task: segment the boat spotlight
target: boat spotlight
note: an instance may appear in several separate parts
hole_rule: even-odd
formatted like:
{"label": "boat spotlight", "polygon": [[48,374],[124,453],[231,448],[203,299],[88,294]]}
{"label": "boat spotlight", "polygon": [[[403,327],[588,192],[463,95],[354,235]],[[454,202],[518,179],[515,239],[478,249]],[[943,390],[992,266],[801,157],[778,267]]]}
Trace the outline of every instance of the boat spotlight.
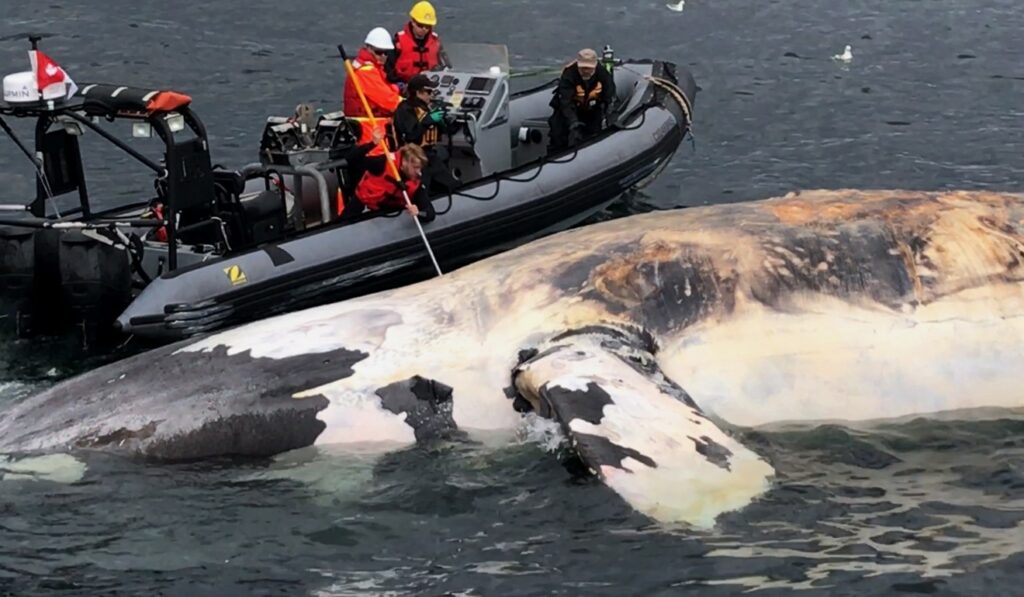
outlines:
{"label": "boat spotlight", "polygon": [[182,131],[185,127],[184,117],[178,113],[171,113],[164,117],[170,131],[173,132],[177,132]]}
{"label": "boat spotlight", "polygon": [[152,135],[152,128],[149,122],[142,121],[140,122],[133,122],[131,134],[133,138],[150,138]]}

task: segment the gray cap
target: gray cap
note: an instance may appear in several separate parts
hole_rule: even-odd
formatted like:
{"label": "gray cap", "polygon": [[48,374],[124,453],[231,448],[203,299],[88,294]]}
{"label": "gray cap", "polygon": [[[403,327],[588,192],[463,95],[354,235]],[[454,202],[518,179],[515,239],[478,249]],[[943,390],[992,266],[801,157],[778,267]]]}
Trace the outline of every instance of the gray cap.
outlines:
{"label": "gray cap", "polygon": [[598,63],[598,56],[595,50],[586,47],[578,52],[576,61],[579,66],[590,67],[596,67]]}

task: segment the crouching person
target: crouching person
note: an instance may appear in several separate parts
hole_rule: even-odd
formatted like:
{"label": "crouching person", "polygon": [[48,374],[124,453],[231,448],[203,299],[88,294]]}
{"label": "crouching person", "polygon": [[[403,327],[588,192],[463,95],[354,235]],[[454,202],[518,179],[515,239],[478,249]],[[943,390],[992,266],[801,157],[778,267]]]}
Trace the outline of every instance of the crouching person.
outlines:
{"label": "crouching person", "polygon": [[[422,183],[422,172],[429,161],[422,147],[410,143],[401,147],[394,155],[395,163],[401,177],[401,181],[394,179],[383,155],[366,157],[364,164],[365,170],[355,190],[355,196],[364,207],[371,211],[404,207],[423,222],[430,222],[435,218],[436,214],[426,188]],[[412,204],[407,206],[403,194],[403,186]]]}

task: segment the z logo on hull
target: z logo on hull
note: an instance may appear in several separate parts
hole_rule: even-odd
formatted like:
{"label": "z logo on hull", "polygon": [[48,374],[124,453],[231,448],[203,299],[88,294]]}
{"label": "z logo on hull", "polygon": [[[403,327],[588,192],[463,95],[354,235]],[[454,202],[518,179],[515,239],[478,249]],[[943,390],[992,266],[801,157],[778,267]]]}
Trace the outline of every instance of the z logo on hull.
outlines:
{"label": "z logo on hull", "polygon": [[234,286],[245,284],[248,281],[246,275],[238,265],[231,265],[223,270],[227,276],[230,282]]}

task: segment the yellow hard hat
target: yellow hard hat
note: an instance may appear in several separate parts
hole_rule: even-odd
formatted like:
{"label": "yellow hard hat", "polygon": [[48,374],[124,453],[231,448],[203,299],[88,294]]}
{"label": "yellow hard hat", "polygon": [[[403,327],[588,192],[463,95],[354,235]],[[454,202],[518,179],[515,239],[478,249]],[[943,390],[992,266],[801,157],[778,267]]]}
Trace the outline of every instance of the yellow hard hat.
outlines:
{"label": "yellow hard hat", "polygon": [[435,26],[437,22],[436,13],[434,7],[430,2],[423,0],[415,4],[410,11],[409,16],[416,22],[422,25]]}

